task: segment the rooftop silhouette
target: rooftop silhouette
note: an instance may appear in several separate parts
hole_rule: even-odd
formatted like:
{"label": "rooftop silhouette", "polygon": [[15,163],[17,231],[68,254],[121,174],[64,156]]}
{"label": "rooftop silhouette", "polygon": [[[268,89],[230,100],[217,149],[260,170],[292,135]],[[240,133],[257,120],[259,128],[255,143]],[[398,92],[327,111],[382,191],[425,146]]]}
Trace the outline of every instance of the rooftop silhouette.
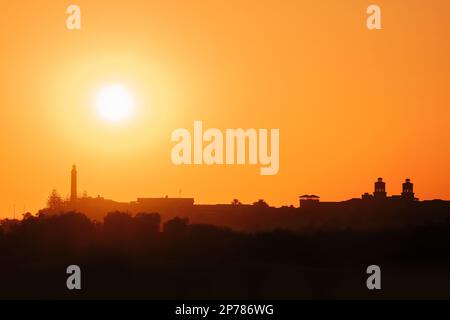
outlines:
{"label": "rooftop silhouette", "polygon": [[[154,212],[160,214],[163,222],[178,217],[185,217],[196,223],[206,223],[231,227],[237,230],[267,230],[279,227],[293,229],[304,227],[307,223],[313,223],[318,225],[327,224],[329,220],[339,221],[338,226],[374,226],[372,216],[376,212],[377,227],[386,227],[403,223],[418,223],[433,216],[443,218],[448,210],[450,202],[437,200],[431,201],[420,201],[415,196],[413,183],[408,177],[402,185],[402,194],[389,196],[386,190],[386,183],[380,176],[374,183],[374,189],[372,193],[364,193],[361,197],[337,202],[321,201],[320,196],[312,194],[306,194],[299,197],[299,207],[285,206],[279,208],[271,207],[262,199],[252,204],[244,204],[236,198],[228,204],[196,204],[194,198],[169,197],[145,198],[138,198],[134,201],[128,202],[119,202],[101,197],[78,196],[77,187],[77,172],[74,164],[71,173],[71,198],[65,201],[52,194],[49,200],[49,207],[40,210],[39,214],[58,214],[62,212],[80,212],[85,214],[91,219],[101,221],[109,212],[126,212],[133,215],[143,212]],[[405,213],[409,214],[408,218],[402,217]],[[426,212],[432,211],[431,215]]]}

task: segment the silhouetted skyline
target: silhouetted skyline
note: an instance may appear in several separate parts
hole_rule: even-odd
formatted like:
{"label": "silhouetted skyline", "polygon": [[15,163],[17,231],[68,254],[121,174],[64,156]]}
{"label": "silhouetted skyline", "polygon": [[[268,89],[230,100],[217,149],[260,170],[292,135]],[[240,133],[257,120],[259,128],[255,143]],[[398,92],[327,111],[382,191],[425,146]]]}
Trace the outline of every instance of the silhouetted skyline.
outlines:
{"label": "silhouetted skyline", "polygon": [[[419,224],[434,215],[440,221],[446,218],[446,212],[449,208],[450,201],[436,200],[429,200],[419,201],[414,192],[414,185],[408,177],[402,184],[402,191],[400,195],[388,195],[386,182],[380,176],[374,183],[374,189],[372,194],[366,192],[360,197],[336,202],[322,201],[318,195],[306,194],[299,196],[299,206],[291,206],[272,207],[263,199],[257,200],[250,204],[245,204],[236,198],[225,204],[196,204],[194,198],[169,197],[167,196],[154,198],[148,197],[142,197],[130,202],[120,202],[100,197],[78,196],[77,185],[78,180],[76,167],[74,164],[71,171],[71,197],[65,200],[54,189],[48,200],[47,207],[38,211],[37,215],[55,215],[67,212],[80,212],[97,221],[102,221],[107,214],[113,212],[122,212],[134,215],[144,212],[158,213],[164,221],[179,217],[184,217],[195,223],[206,223],[221,226],[231,227],[240,230],[269,230],[279,228],[295,229],[304,227],[309,221],[308,214],[313,213],[318,216],[313,218],[315,224],[319,225],[324,224],[332,217],[343,220],[337,224],[342,227],[346,226],[354,226],[362,222],[362,226],[374,226],[372,219],[378,219],[376,226],[381,228],[401,224]],[[410,213],[409,219],[402,216],[406,213]],[[429,210],[434,211],[427,215]],[[372,213],[378,213],[378,217]]]}
{"label": "silhouetted skyline", "polygon": [[[115,211],[129,212],[135,214],[139,212],[156,212],[173,217],[177,214],[189,216],[197,212],[201,212],[208,208],[218,207],[230,211],[235,211],[258,204],[258,200],[249,204],[242,203],[238,198],[232,199],[229,203],[221,204],[203,204],[195,203],[195,198],[191,197],[171,197],[167,196],[161,197],[141,197],[129,202],[122,202],[106,199],[99,195],[96,197],[90,197],[85,193],[80,196],[78,190],[78,183],[77,168],[75,164],[71,168],[70,183],[70,187],[71,193],[69,198],[64,199],[54,190],[48,200],[48,204],[47,208],[43,208],[38,212],[48,212],[55,213],[75,211],[82,212],[95,219],[100,220],[108,213]],[[402,185],[402,191],[400,195],[389,195],[387,191],[387,184],[380,176],[374,183],[374,189],[372,193],[367,192],[362,194],[361,198],[353,198],[340,201],[321,201],[320,195],[306,194],[299,196],[298,206],[282,206],[277,208],[294,207],[301,209],[314,207],[319,208],[327,208],[338,207],[350,203],[354,204],[363,203],[367,205],[391,207],[400,203],[429,203],[430,200],[419,201],[414,192],[414,185],[410,179],[406,178]],[[267,203],[262,198],[260,202]],[[271,207],[269,203],[265,205]]]}

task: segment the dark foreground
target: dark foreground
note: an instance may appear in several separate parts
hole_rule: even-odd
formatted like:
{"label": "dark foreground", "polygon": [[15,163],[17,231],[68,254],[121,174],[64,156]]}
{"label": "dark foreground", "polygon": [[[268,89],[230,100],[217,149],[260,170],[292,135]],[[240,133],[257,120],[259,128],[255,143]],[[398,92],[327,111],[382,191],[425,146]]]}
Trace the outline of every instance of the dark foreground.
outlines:
{"label": "dark foreground", "polygon": [[[71,213],[52,217],[28,218],[18,225],[2,228],[0,235],[0,299],[348,299],[419,299],[450,299],[450,223],[443,223],[383,230],[362,231],[321,229],[298,232],[278,230],[260,233],[237,233],[229,229],[206,225],[190,225],[186,220],[176,219],[166,222],[160,232],[160,217],[156,214],[142,214],[133,218],[121,213],[110,214],[103,224],[94,223],[81,214]],[[366,268],[370,265],[380,265],[382,272],[382,290],[371,291],[366,288]],[[66,286],[66,268],[70,265],[79,265],[82,271],[82,290],[68,290]]]}

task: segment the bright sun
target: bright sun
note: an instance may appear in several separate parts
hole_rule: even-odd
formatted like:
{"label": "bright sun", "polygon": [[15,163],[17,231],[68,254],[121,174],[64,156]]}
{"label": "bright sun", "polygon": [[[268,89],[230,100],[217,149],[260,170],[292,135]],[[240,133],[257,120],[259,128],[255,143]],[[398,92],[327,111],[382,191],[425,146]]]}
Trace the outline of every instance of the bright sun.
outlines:
{"label": "bright sun", "polygon": [[135,109],[135,105],[133,97],[129,91],[125,87],[118,85],[111,85],[103,88],[98,94],[96,100],[96,108],[98,113],[102,119],[106,121],[115,123],[123,121],[129,118],[134,115]]}

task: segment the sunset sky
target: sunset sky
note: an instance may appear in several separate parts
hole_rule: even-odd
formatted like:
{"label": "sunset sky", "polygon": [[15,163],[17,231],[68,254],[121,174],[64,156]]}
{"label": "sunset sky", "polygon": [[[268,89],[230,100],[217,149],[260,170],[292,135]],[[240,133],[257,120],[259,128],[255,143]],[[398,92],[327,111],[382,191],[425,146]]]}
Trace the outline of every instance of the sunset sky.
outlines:
{"label": "sunset sky", "polygon": [[[77,163],[79,191],[120,201],[131,201],[138,197],[180,196],[195,197],[196,203],[228,203],[235,197],[246,203],[262,198],[274,205],[298,205],[298,195],[316,193],[325,201],[350,199],[372,191],[374,182],[380,175],[386,180],[388,194],[400,193],[403,179],[412,178],[416,194],[421,199],[450,198],[450,1],[446,0],[349,0],[297,1],[261,0],[256,1],[174,0],[78,0],[74,2],[57,0],[1,1],[0,14],[0,156],[0,217],[13,217],[14,205],[18,214],[44,207],[49,194],[55,187],[64,197],[70,193],[70,171],[72,164]],[[280,128],[280,170],[276,176],[260,176],[258,166],[176,166],[170,161],[172,131],[178,128],[193,130],[193,120],[202,120],[205,128]],[[123,86],[134,100],[135,114],[120,123],[109,123],[96,112],[96,99],[103,88],[117,84]],[[381,5],[383,30],[369,31],[366,27],[366,7],[373,3]],[[66,8],[73,2],[81,7],[82,27],[78,32],[66,29]]]}

